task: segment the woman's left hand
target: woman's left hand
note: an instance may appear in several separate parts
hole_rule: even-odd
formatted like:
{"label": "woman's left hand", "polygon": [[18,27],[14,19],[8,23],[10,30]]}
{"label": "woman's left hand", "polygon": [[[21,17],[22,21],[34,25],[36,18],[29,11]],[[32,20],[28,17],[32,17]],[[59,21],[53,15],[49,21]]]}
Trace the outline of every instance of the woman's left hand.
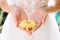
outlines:
{"label": "woman's left hand", "polygon": [[42,24],[44,24],[47,17],[47,13],[44,9],[40,8],[41,9],[37,9],[31,17],[30,19],[36,22],[37,25],[31,30],[29,31],[30,30],[27,31],[30,35],[39,28],[40,28]]}

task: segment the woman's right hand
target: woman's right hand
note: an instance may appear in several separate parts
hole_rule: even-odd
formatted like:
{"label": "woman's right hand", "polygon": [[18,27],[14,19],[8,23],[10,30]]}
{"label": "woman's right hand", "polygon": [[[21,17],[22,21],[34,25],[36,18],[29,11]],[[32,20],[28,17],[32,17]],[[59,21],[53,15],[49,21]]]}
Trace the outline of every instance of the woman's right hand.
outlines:
{"label": "woman's right hand", "polygon": [[25,30],[25,28],[23,28],[19,27],[19,23],[23,20],[27,20],[28,19],[25,13],[24,9],[16,6],[16,9],[13,10],[12,13],[14,19],[13,19],[16,26],[17,27],[23,30]]}
{"label": "woman's right hand", "polygon": [[14,4],[12,5],[8,5],[7,0],[2,0],[1,5],[0,5],[3,10],[9,13],[12,13],[13,21],[14,19],[14,24],[18,27],[19,22],[20,22],[25,19],[27,19],[27,16],[26,16],[24,11],[23,8],[19,7],[18,6]]}

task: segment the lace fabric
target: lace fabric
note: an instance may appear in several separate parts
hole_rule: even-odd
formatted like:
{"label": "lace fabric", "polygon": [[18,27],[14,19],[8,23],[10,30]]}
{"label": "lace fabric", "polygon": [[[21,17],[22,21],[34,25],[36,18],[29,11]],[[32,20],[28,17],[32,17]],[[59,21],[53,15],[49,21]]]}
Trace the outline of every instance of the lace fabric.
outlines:
{"label": "lace fabric", "polygon": [[7,0],[7,1],[9,5],[13,5],[14,4],[23,8],[24,8],[26,15],[29,17],[32,15],[35,10],[39,8],[45,6],[43,5],[47,5],[47,0],[18,0],[20,1],[16,0]]}

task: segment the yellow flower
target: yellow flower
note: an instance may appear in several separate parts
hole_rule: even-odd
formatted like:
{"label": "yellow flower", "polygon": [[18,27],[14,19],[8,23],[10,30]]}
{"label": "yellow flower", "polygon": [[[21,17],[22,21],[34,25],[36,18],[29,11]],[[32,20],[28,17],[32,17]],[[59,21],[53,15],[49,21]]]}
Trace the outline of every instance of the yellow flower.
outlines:
{"label": "yellow flower", "polygon": [[37,25],[36,24],[33,20],[23,20],[19,25],[20,27],[28,29],[29,28],[33,28]]}

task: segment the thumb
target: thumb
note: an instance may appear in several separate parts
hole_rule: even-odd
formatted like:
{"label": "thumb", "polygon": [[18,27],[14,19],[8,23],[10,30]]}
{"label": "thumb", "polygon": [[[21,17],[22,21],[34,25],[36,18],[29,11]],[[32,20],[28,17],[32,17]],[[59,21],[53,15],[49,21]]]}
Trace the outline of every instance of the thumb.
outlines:
{"label": "thumb", "polygon": [[45,21],[47,16],[45,15],[43,15],[42,21],[42,25],[46,24],[45,23]]}

